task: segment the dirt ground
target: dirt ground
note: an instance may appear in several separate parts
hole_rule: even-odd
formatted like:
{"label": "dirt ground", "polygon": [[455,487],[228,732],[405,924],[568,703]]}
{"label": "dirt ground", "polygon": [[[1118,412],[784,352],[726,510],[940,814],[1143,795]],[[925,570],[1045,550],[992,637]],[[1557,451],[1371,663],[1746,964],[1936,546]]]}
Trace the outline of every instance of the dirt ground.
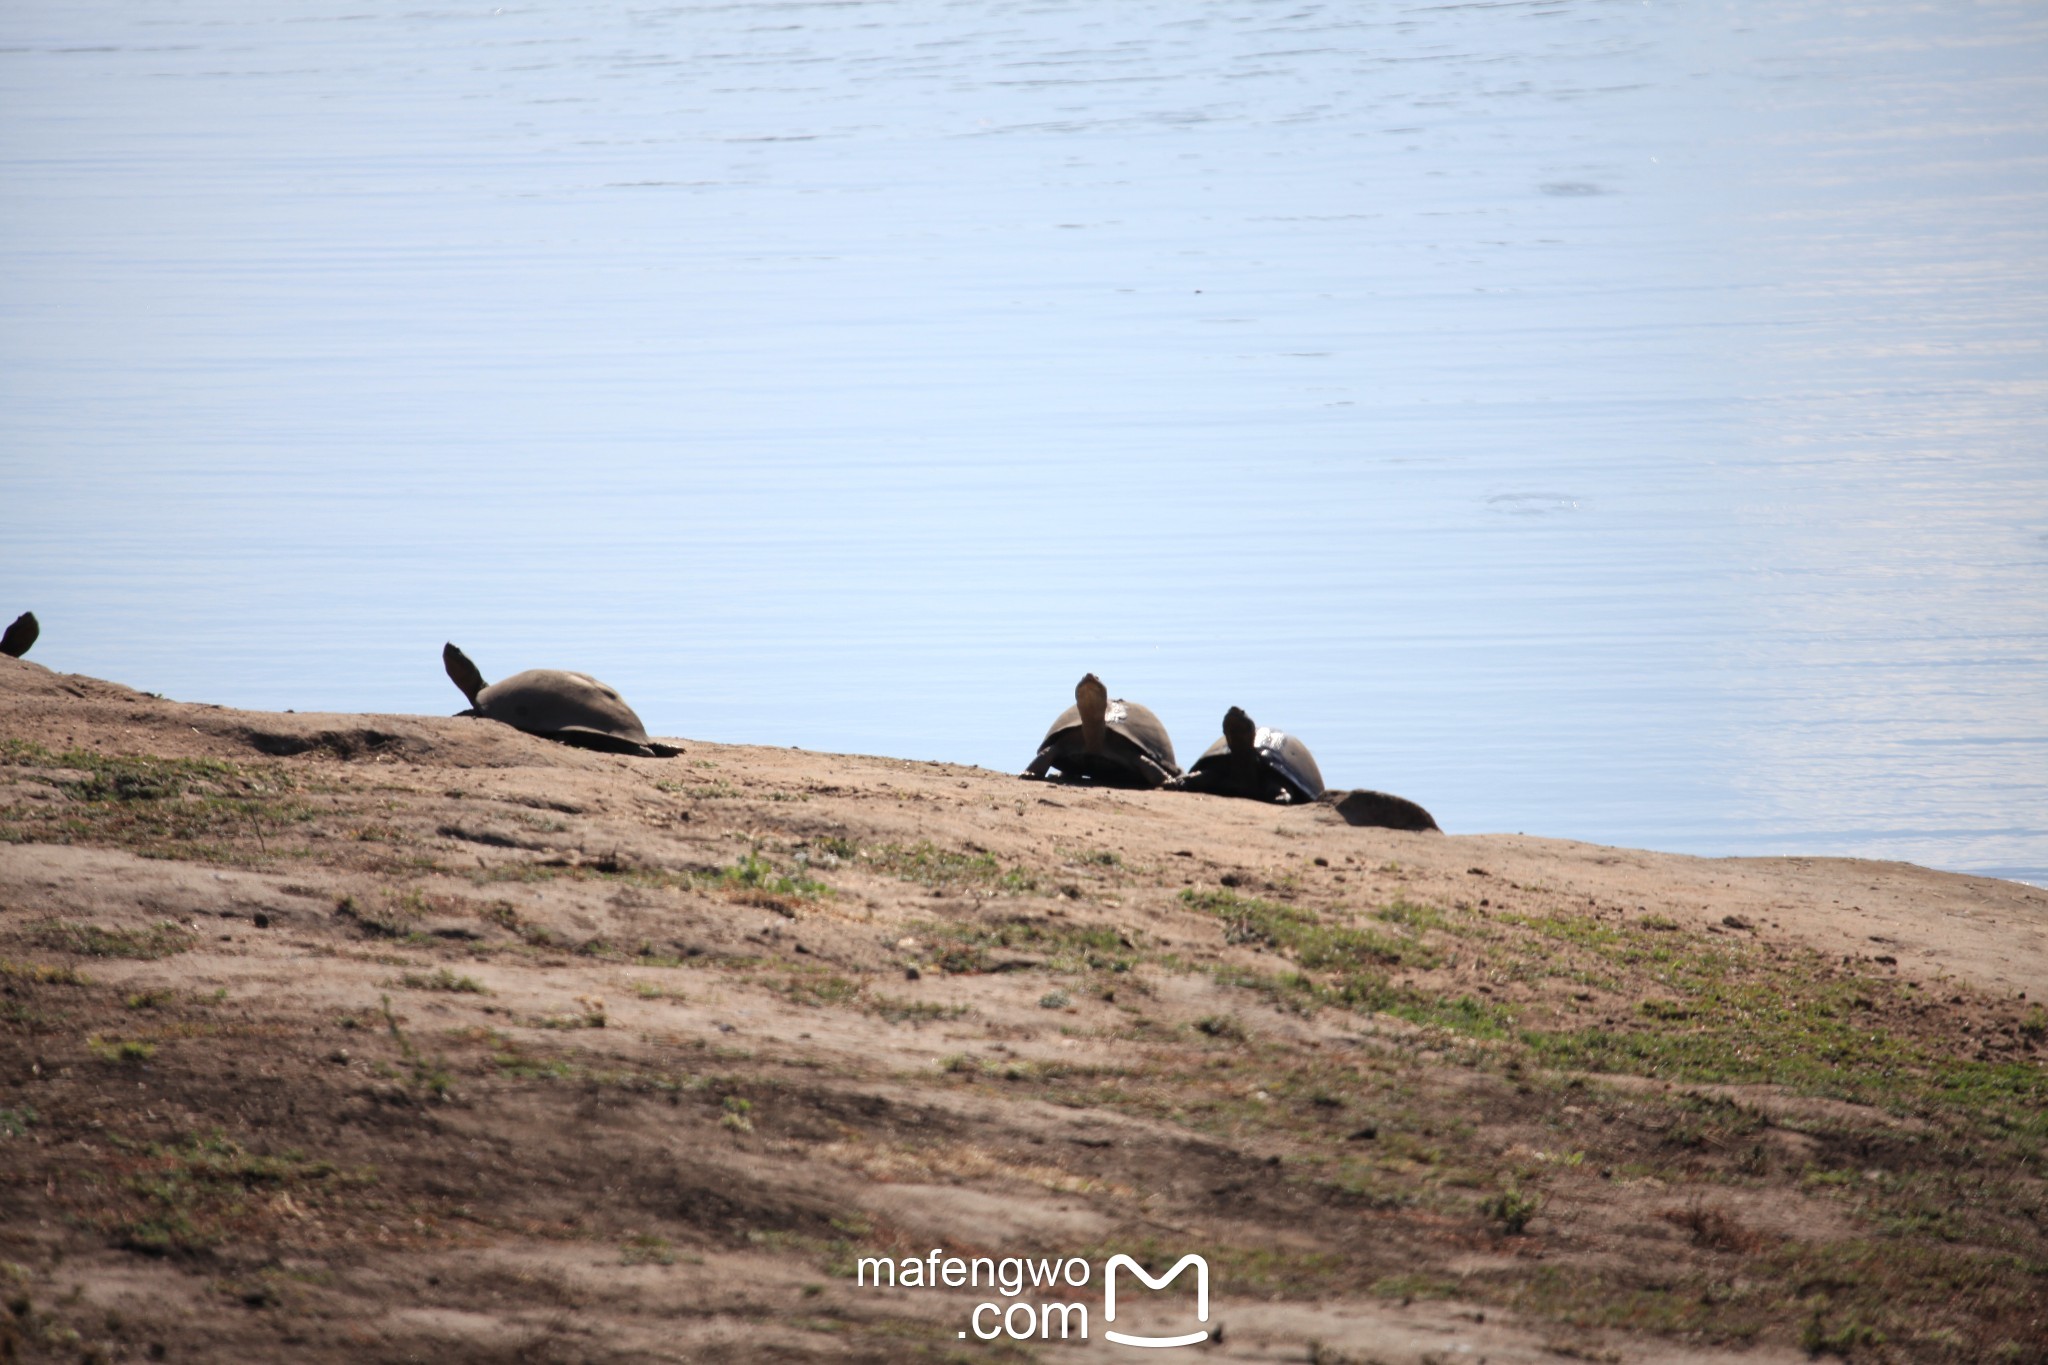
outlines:
{"label": "dirt ground", "polygon": [[[2048,1361],[2048,891],[1855,859],[1700,859],[1520,836],[1412,834],[1348,826],[1329,810],[1032,782],[972,767],[695,742],[662,761],[585,753],[471,719],[251,713],[175,702],[0,657],[0,1359],[232,1361],[1000,1361],[1140,1357],[1102,1331],[1181,1332],[1193,1318],[1186,1278],[1103,1319],[1102,1263],[1125,1252],[1157,1272],[1198,1252],[1213,1276],[1205,1360],[1353,1362]],[[920,1259],[1082,1258],[1095,1272],[1082,1289],[858,1285],[863,1258]],[[1087,1307],[1089,1339],[978,1340],[972,1311],[1060,1299]]]}

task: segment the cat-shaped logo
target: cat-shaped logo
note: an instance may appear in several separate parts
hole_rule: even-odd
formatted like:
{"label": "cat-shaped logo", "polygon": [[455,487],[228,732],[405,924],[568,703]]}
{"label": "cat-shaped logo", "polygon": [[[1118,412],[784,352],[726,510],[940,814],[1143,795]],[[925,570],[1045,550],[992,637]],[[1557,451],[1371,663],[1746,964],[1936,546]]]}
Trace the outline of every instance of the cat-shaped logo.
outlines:
{"label": "cat-shaped logo", "polygon": [[[1163,1289],[1191,1264],[1196,1270],[1196,1320],[1206,1323],[1208,1319],[1209,1270],[1205,1258],[1197,1254],[1187,1254],[1162,1276],[1154,1278],[1136,1260],[1125,1254],[1111,1256],[1105,1266],[1105,1322],[1114,1322],[1117,1314],[1117,1271],[1119,1266],[1128,1267],[1149,1289]],[[1157,1337],[1130,1335],[1105,1328],[1104,1337],[1117,1344],[1138,1347],[1166,1348],[1198,1344],[1208,1339],[1208,1329],[1171,1337]]]}

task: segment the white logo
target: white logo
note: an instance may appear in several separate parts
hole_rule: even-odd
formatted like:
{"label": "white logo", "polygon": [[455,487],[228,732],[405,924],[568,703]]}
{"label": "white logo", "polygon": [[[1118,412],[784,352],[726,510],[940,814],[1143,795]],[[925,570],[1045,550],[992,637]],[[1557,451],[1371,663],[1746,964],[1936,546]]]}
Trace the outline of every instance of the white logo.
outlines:
{"label": "white logo", "polygon": [[[1119,1266],[1128,1267],[1149,1289],[1163,1289],[1191,1264],[1195,1267],[1197,1320],[1206,1324],[1208,1317],[1209,1268],[1204,1257],[1192,1253],[1185,1256],[1161,1277],[1153,1278],[1136,1260],[1125,1254],[1113,1255],[1105,1265],[1105,1322],[1115,1322],[1117,1310],[1117,1270]],[[1175,1337],[1154,1337],[1129,1335],[1105,1328],[1104,1337],[1117,1344],[1139,1347],[1165,1348],[1197,1344],[1206,1340],[1210,1334],[1206,1329]]]}

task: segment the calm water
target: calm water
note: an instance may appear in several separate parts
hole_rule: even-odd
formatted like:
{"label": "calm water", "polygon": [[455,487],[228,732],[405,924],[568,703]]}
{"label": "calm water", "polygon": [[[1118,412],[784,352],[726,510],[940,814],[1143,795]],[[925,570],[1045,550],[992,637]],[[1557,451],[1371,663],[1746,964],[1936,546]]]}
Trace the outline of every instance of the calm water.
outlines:
{"label": "calm water", "polygon": [[530,666],[580,666],[620,686],[658,733],[1020,766],[1084,669],[1160,711],[1191,759],[1232,702],[1311,741],[1329,778],[1421,799],[1453,831],[1506,829],[1695,852],[1857,853],[2048,881],[2048,11],[2036,4],[1592,3],[1385,4],[996,0],[427,8],[344,2],[9,0],[0,31],[0,612],[38,610],[40,662],[190,699],[268,708],[453,712],[438,646],[454,638],[494,677]]}

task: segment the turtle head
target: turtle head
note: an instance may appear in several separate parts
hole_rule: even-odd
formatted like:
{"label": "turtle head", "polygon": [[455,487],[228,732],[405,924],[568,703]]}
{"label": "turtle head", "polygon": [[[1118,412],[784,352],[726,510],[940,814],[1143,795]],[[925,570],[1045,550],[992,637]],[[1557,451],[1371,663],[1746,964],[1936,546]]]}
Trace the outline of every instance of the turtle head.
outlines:
{"label": "turtle head", "polygon": [[1248,755],[1255,749],[1257,726],[1242,708],[1233,706],[1226,713],[1222,722],[1222,731],[1231,753],[1235,755]]}
{"label": "turtle head", "polygon": [[0,654],[18,658],[24,655],[39,636],[39,623],[32,612],[24,612],[7,627],[4,634],[0,634]]}
{"label": "turtle head", "polygon": [[1109,696],[1106,687],[1096,675],[1090,673],[1085,675],[1076,686],[1075,697],[1082,724],[1084,750],[1091,754],[1100,754],[1104,747]]}
{"label": "turtle head", "polygon": [[486,684],[477,666],[457,647],[451,643],[445,643],[443,653],[444,666],[450,679],[463,692],[473,708]]}

